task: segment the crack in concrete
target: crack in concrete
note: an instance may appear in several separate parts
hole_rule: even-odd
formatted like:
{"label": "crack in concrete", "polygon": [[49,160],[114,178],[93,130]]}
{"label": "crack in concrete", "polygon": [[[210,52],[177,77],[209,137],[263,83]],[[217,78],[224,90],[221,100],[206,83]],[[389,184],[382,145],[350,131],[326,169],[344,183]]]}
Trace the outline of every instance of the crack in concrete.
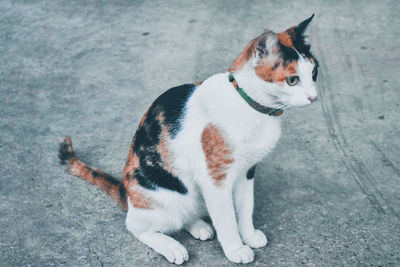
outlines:
{"label": "crack in concrete", "polygon": [[[348,172],[353,178],[354,181],[376,211],[381,214],[391,213],[400,221],[400,216],[390,204],[377,187],[375,178],[369,171],[363,162],[353,154],[349,147],[346,137],[342,130],[339,117],[337,112],[333,112],[339,109],[331,95],[327,94],[330,82],[330,78],[320,74],[326,79],[321,79],[320,93],[321,105],[326,125],[331,137],[331,140],[335,149],[341,154],[343,164],[346,168]],[[337,29],[335,31],[335,37],[342,51],[344,50],[340,34]],[[329,69],[324,62],[325,55],[321,52],[320,54],[321,60],[321,65],[325,70]],[[319,33],[317,30],[317,36]]]}
{"label": "crack in concrete", "polygon": [[90,253],[95,255],[97,260],[98,260],[101,266],[102,267],[104,267],[104,263],[100,256],[94,251],[93,252],[89,246],[88,248]]}
{"label": "crack in concrete", "polygon": [[378,152],[379,153],[382,160],[385,164],[385,165],[390,167],[396,175],[400,177],[400,171],[395,165],[386,155],[379,147],[375,142],[371,141],[371,143]]}
{"label": "crack in concrete", "polygon": [[57,192],[57,195],[59,195],[59,205],[60,207],[59,212],[62,216],[63,214],[63,208],[64,210],[62,202],[63,198],[62,194],[59,192]]}

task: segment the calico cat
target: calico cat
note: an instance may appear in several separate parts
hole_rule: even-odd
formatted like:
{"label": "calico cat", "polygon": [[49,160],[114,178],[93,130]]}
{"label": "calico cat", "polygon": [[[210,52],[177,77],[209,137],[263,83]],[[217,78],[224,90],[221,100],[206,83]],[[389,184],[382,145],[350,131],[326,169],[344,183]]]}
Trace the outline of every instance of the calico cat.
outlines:
{"label": "calico cat", "polygon": [[[267,246],[267,239],[263,232],[255,229],[252,218],[253,208],[253,187],[256,164],[273,149],[281,134],[280,115],[289,109],[310,104],[317,98],[316,83],[318,63],[310,51],[310,45],[306,43],[304,33],[313,16],[279,34],[267,30],[250,42],[235,60],[228,72],[213,75],[202,83],[181,85],[170,89],[157,98],[144,115],[134,136],[124,170],[122,182],[107,174],[80,161],[73,150],[71,140],[68,136],[60,143],[59,156],[63,162],[68,162],[70,172],[99,187],[113,197],[127,212],[126,227],[134,236],[173,263],[181,264],[189,259],[187,249],[167,234],[185,228],[195,239],[206,240],[213,238],[214,228],[225,255],[230,261],[237,263],[250,263],[255,258],[252,249]],[[202,219],[208,214],[211,218],[213,227]]]}

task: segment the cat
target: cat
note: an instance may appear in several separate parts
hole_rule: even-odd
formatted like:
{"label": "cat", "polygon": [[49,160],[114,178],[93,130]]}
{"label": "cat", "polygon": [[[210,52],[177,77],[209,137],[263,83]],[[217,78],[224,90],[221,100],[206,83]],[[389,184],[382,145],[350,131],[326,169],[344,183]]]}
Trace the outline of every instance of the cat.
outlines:
{"label": "cat", "polygon": [[[294,107],[309,105],[317,99],[316,81],[318,72],[318,60],[310,53],[310,46],[305,39],[305,31],[313,16],[281,33],[266,30],[248,44],[225,73],[215,74],[201,83],[185,84],[168,90],[156,99],[144,115],[133,138],[121,182],[113,177],[80,161],[73,150],[71,139],[67,136],[60,142],[59,155],[62,162],[68,162],[69,172],[97,186],[112,196],[127,212],[126,227],[134,236],[173,263],[181,264],[188,260],[189,254],[185,247],[167,234],[184,229],[197,239],[204,240],[212,239],[215,231],[227,259],[235,263],[249,263],[255,259],[252,249],[267,246],[267,238],[262,231],[255,229],[252,218],[254,201],[253,189],[256,164],[273,149],[281,134],[280,115]],[[202,219],[207,215],[211,218],[212,226]]]}

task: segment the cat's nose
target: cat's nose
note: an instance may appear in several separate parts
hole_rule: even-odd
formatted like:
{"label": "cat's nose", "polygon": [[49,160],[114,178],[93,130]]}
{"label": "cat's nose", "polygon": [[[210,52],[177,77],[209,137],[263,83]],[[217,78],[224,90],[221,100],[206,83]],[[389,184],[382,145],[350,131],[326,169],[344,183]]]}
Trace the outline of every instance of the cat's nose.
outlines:
{"label": "cat's nose", "polygon": [[308,99],[311,103],[313,102],[318,98],[316,97],[308,97]]}

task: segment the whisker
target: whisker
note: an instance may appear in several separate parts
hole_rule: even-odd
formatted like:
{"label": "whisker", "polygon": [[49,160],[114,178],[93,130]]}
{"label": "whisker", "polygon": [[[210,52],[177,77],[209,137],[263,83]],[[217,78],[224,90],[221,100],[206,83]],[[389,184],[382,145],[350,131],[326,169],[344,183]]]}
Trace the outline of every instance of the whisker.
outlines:
{"label": "whisker", "polygon": [[290,104],[287,110],[287,112],[289,112],[293,111],[296,107],[295,107],[291,105]]}
{"label": "whisker", "polygon": [[282,107],[283,110],[285,110],[291,105],[287,104],[284,104]]}

